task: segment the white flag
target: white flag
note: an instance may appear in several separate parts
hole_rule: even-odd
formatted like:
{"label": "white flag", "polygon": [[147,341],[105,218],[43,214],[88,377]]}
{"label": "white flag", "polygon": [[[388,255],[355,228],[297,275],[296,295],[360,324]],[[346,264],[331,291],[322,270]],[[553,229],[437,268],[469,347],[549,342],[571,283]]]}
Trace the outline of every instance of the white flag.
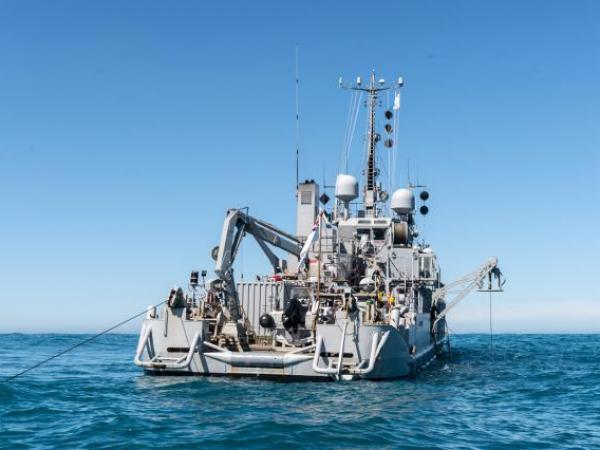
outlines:
{"label": "white flag", "polygon": [[310,248],[313,243],[318,241],[320,236],[320,225],[322,213],[320,212],[317,217],[312,227],[312,230],[303,246],[301,250],[300,255],[297,271],[299,271],[306,259]]}
{"label": "white flag", "polygon": [[394,100],[393,110],[399,110],[400,108],[400,92],[396,93]]}

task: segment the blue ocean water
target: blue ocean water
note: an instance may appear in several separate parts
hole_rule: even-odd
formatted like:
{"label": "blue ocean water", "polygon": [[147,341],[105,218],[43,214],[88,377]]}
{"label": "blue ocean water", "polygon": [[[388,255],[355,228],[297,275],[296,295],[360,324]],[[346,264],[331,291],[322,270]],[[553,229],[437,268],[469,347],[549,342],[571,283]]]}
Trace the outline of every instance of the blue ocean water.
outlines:
{"label": "blue ocean water", "polygon": [[[416,379],[380,382],[312,383],[286,383],[263,380],[191,377],[152,377],[143,375],[132,363],[137,336],[107,335],[9,383],[0,383],[0,448],[289,448],[474,448],[491,449],[514,448],[600,448],[600,335],[495,335],[491,354],[489,335],[458,335],[452,337],[452,357],[443,357],[421,372]],[[33,335],[9,334],[0,336],[0,377],[5,377],[71,345],[86,336],[78,335]]]}

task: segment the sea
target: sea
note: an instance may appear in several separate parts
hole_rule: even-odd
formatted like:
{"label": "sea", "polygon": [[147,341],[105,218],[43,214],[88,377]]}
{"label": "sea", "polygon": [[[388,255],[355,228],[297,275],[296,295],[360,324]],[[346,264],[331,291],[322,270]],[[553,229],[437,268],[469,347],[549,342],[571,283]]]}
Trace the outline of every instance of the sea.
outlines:
{"label": "sea", "polygon": [[[137,340],[135,335],[107,334],[14,380],[0,382],[0,449],[36,448],[74,448],[115,449],[163,448],[182,449],[261,448],[478,449],[600,449],[600,335],[505,335],[465,334],[452,336],[451,350],[412,378],[389,381],[321,382],[282,382],[262,380],[197,377],[156,377],[145,375],[132,362]],[[0,334],[0,378],[3,379],[90,336],[67,334]]]}

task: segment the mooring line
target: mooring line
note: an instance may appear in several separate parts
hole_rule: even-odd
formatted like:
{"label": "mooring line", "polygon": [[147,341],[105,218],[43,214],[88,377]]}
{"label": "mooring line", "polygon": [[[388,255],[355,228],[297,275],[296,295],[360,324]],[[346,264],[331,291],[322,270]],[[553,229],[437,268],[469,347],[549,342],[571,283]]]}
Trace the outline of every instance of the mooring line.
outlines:
{"label": "mooring line", "polygon": [[489,324],[490,340],[489,344],[490,350],[490,356],[493,360],[494,357],[493,338],[493,332],[492,311],[492,292],[489,292]]}
{"label": "mooring line", "polygon": [[[1,381],[8,382],[17,378],[32,370],[37,368],[44,364],[65,354],[70,352],[75,349],[90,342],[103,335],[106,334],[115,329],[138,317],[147,313],[148,309],[145,310],[113,326],[91,337],[79,342],[72,346],[18,373],[14,375],[8,377]],[[167,301],[165,300],[153,306],[155,308],[165,303]]]}

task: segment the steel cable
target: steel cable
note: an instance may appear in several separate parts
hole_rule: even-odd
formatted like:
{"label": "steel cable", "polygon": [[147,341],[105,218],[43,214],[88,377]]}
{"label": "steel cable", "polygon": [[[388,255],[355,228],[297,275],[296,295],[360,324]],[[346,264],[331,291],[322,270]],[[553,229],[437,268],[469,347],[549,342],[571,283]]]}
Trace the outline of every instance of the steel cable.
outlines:
{"label": "steel cable", "polygon": [[[20,372],[4,379],[3,382],[9,382],[55,359],[66,354],[79,347],[86,344],[119,327],[142,315],[147,313],[148,309],[145,310],[95,335],[77,343],[66,349]],[[152,306],[154,307],[158,307],[166,302],[166,300]]]}

